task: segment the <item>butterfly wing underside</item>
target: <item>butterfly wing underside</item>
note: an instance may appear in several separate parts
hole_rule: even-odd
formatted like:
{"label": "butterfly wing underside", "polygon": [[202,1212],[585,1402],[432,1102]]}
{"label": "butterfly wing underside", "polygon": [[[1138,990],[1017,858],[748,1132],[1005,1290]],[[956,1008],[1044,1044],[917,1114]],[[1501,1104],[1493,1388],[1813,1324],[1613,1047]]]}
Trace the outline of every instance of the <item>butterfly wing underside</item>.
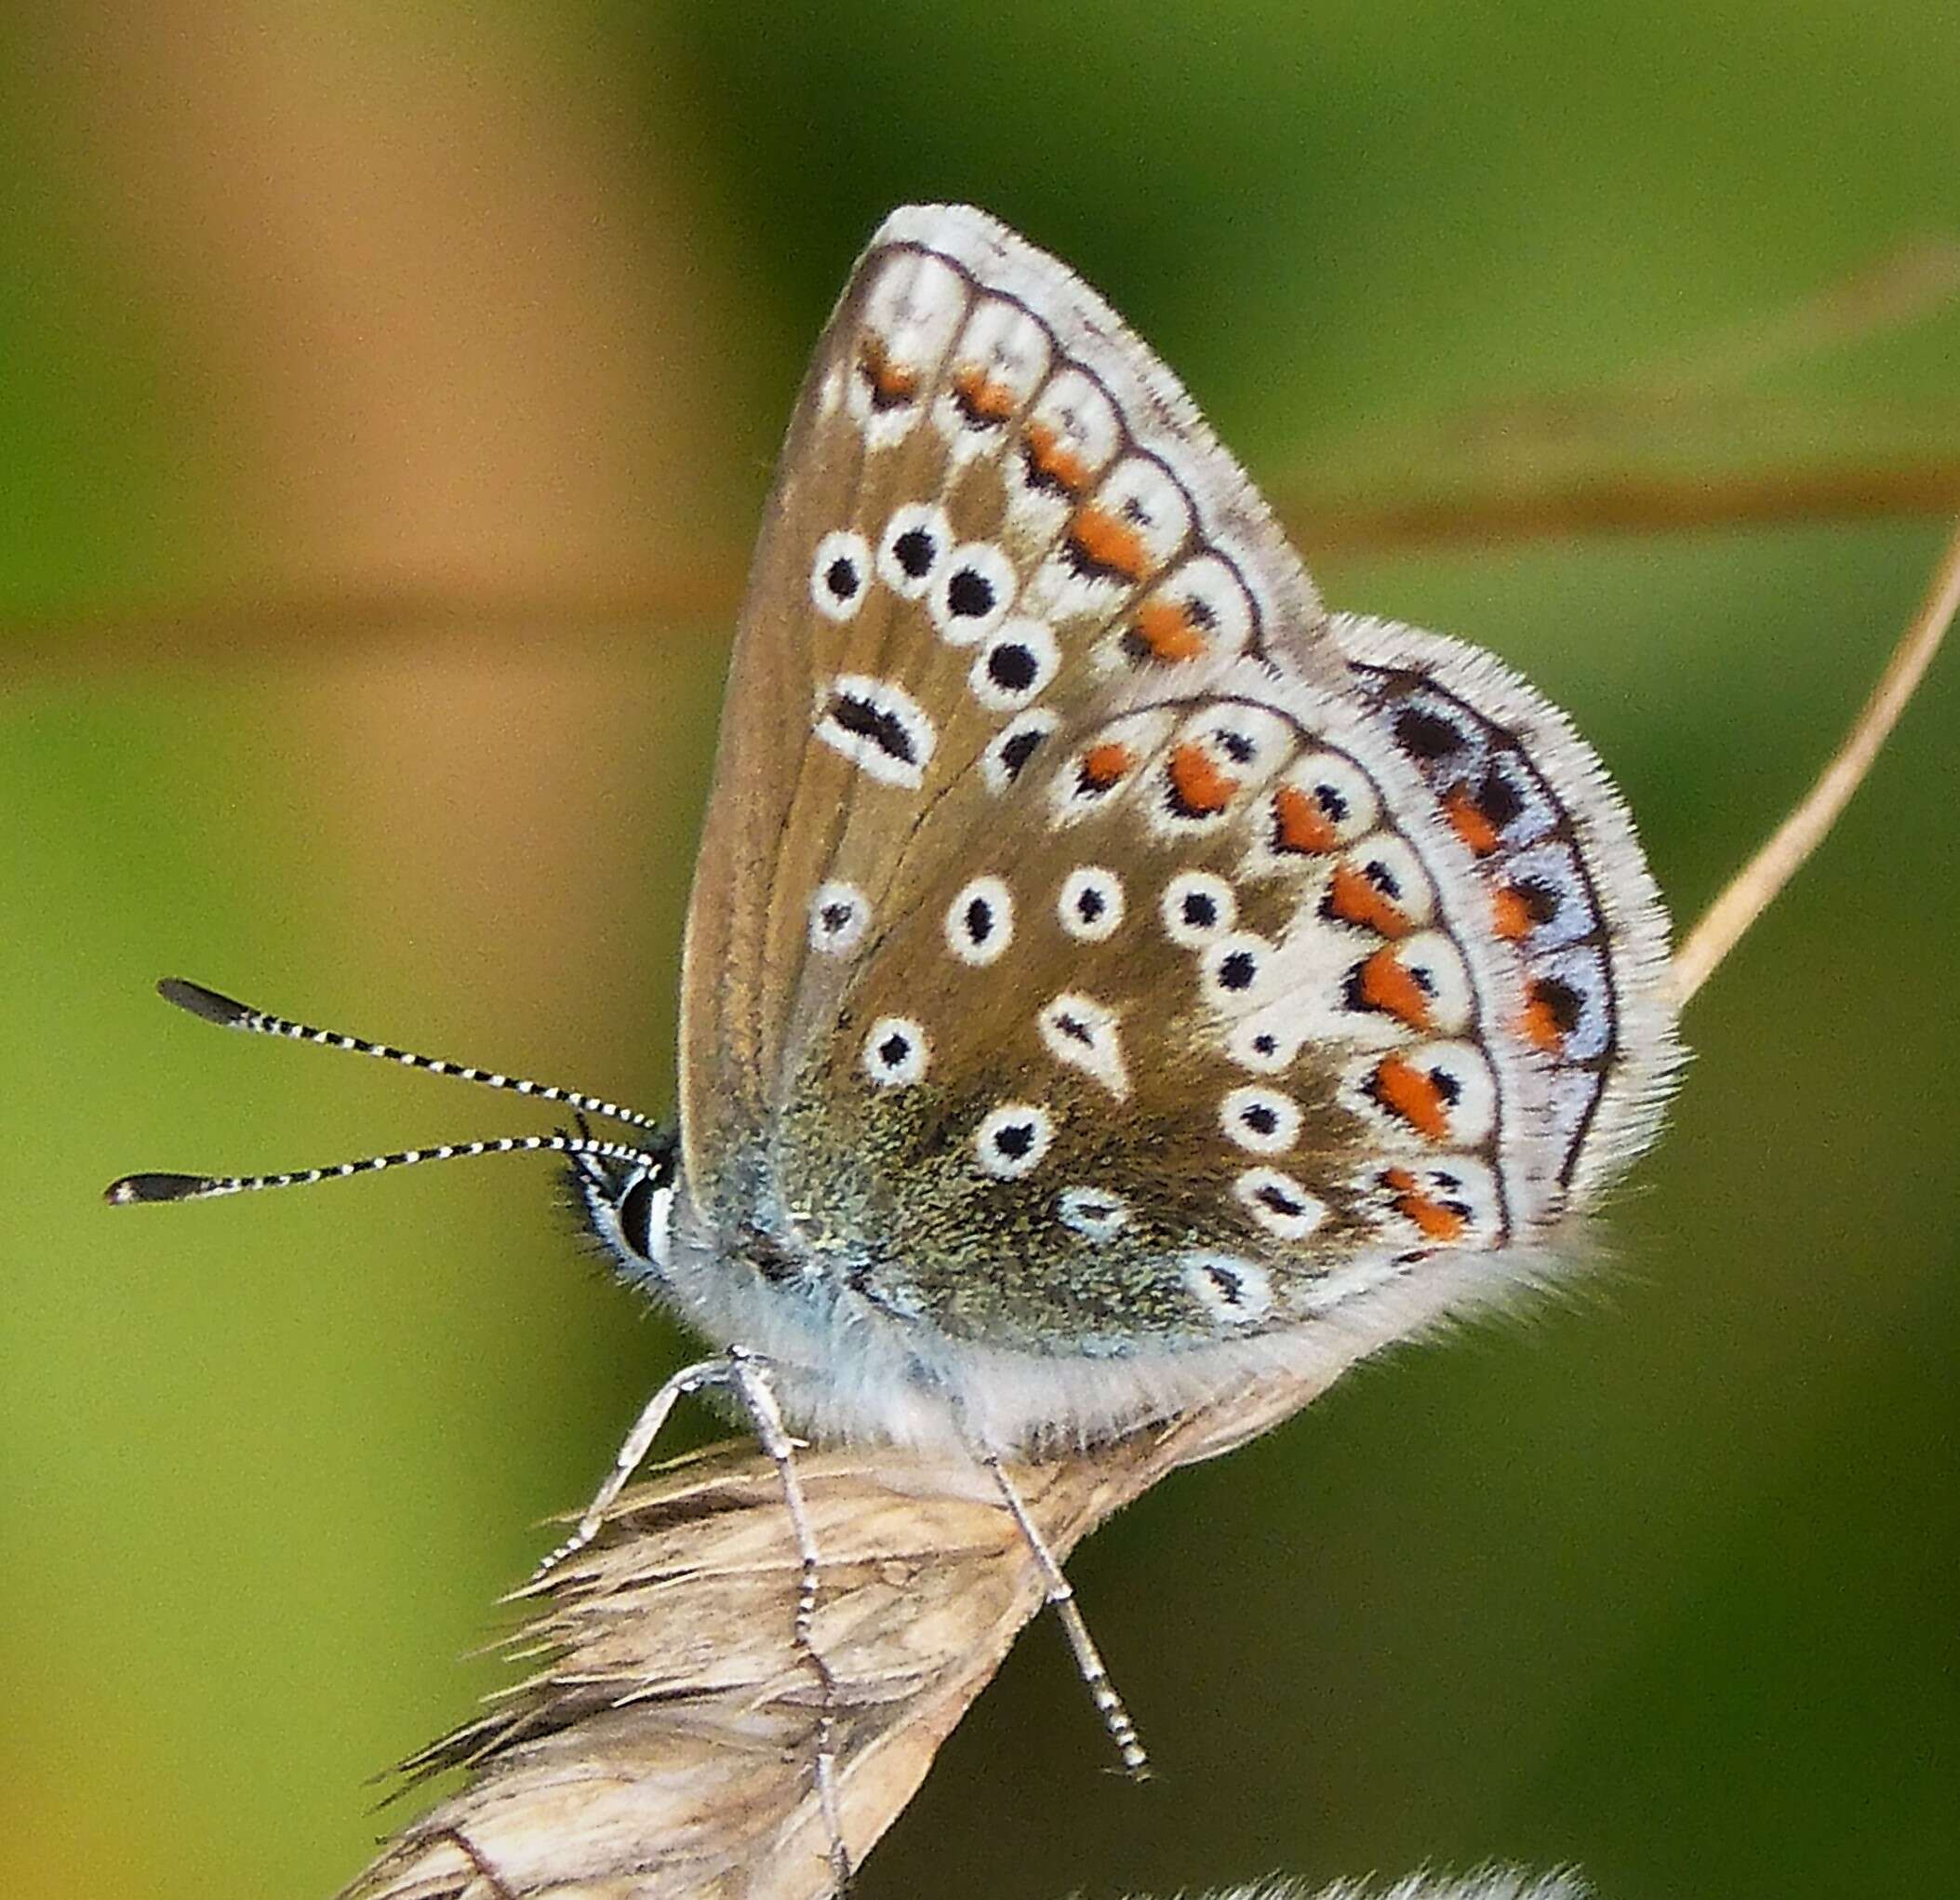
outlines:
{"label": "butterfly wing underside", "polygon": [[688,929],[683,1028],[683,1126],[689,1189],[715,1232],[764,1231],[884,1313],[940,1338],[1053,1357],[1113,1357],[1300,1330],[1447,1256],[1521,1257],[1649,1140],[1674,1053],[1664,984],[1665,927],[1624,813],[1588,749],[1530,689],[1470,648],[1381,623],[1327,616],[1266,509],[1164,368],[1073,274],[976,211],[927,207],[897,213],[874,240],[823,336],[793,422],[744,609]]}
{"label": "butterfly wing underside", "polygon": [[[689,910],[683,992],[682,1097],[687,1177],[705,1214],[726,1222],[755,1190],[756,1136],[779,1107],[793,1043],[830,1008],[850,966],[840,952],[884,928],[884,888],[903,840],[986,751],[1015,767],[1080,707],[1141,676],[1198,680],[1236,654],[1287,641],[1302,671],[1336,682],[1343,673],[1311,583],[1260,501],[1170,375],[1080,279],[983,214],[962,207],[918,207],[894,213],[869,247],[819,344],[792,421],[752,571],[725,702],[715,776]],[[813,925],[812,899],[822,883],[845,886],[827,937]]]}

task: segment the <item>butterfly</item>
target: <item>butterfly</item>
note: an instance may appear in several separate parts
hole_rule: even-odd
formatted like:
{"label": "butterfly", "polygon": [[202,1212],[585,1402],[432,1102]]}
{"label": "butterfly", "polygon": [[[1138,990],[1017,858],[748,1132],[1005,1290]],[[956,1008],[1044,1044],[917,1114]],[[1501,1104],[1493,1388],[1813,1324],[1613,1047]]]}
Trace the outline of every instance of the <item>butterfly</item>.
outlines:
{"label": "butterfly", "polygon": [[766,1356],[787,1413],[815,1434],[1018,1452],[1097,1438],[1197,1403],[1262,1370],[1313,1362],[1327,1329],[1401,1332],[1424,1317],[1515,1287],[1654,1136],[1677,1057],[1664,917],[1621,798],[1565,717],[1500,662],[1453,639],[1327,609],[1264,503],[1167,368],[1072,272],[974,208],[922,206],[898,210],[874,235],[818,347],[792,421],[741,616],[687,929],[681,1014],[679,1163],[664,1233],[629,1214],[645,1181],[588,1184],[594,1220],[625,1265],[701,1332]]}
{"label": "butterfly", "polygon": [[[524,1136],[275,1177],[128,1176],[111,1198],[167,1200],[502,1148],[565,1153],[590,1224],[625,1276],[722,1351],[661,1389],[565,1555],[591,1533],[680,1392],[720,1384],[741,1395],[786,1472],[791,1438],[872,1439],[998,1461],[1066,1451],[1203,1406],[1263,1374],[1325,1368],[1546,1278],[1577,1224],[1655,1137],[1680,1058],[1664,914],[1622,798],[1569,721],[1510,668],[1457,639],[1327,609],[1260,496],[1153,352],[1071,270],[974,207],[921,205],[897,210],[873,235],[819,342],[790,425],[740,616],[684,942],[677,1130],[601,1102],[272,1018],[188,983],[166,993],[211,1020],[380,1053],[627,1121],[641,1140]],[[798,1517],[807,1565],[800,1628],[815,1598],[815,1554]]]}

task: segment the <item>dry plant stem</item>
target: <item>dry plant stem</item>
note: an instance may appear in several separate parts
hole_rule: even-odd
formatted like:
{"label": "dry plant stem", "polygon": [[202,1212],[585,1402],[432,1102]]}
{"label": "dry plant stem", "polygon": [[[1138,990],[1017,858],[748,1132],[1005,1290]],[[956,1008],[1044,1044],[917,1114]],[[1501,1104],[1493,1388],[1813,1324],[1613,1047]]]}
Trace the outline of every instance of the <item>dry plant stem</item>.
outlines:
{"label": "dry plant stem", "polygon": [[1877,756],[1927,671],[1960,606],[1960,527],[1955,528],[1924,602],[1895,649],[1885,672],[1846,739],[1807,795],[1710,906],[1679,948],[1673,962],[1677,993],[1683,1004],[1692,997],[1829,832]]}
{"label": "dry plant stem", "polygon": [[[467,1769],[466,1785],[392,1841],[342,1900],[817,1900],[832,1892],[828,1835],[811,1770],[821,1693],[792,1635],[799,1561],[774,1467],[741,1446],[684,1462],[626,1494],[593,1544],[525,1596],[542,1607],[513,1646],[539,1667],[481,1719],[426,1751],[410,1770]],[[916,1790],[938,1749],[1044,1600],[1044,1580],[987,1470],[875,1450],[803,1454],[797,1464],[823,1565],[814,1639],[835,1684],[830,1706],[840,1821],[857,1865]],[[1247,1387],[1229,1406],[1059,1464],[1016,1468],[1013,1477],[1032,1519],[1058,1558],[1177,1466],[1226,1451],[1306,1404],[1335,1374],[1273,1382]],[[1085,1752],[1107,1746],[1086,1700],[1081,1721]]]}

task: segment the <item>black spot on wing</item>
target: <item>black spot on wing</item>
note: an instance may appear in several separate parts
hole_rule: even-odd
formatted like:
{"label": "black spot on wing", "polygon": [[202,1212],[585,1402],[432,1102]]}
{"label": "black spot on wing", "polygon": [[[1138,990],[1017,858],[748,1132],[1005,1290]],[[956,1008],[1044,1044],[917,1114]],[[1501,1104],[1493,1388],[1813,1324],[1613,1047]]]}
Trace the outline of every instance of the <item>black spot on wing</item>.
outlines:
{"label": "black spot on wing", "polygon": [[1393,727],[1398,746],[1416,760],[1428,761],[1449,756],[1463,749],[1468,743],[1462,730],[1451,720],[1420,706],[1405,706],[1394,715]]}
{"label": "black spot on wing", "polygon": [[845,732],[868,739],[892,758],[909,766],[919,763],[913,736],[898,715],[857,695],[841,691],[833,692],[828,711],[830,718]]}

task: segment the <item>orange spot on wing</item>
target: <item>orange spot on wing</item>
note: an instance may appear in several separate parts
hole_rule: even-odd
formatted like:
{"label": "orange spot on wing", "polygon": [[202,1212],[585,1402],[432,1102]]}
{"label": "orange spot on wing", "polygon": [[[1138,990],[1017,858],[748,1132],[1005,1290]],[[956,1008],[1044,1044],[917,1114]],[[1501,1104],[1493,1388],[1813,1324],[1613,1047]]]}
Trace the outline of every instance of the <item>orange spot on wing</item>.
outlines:
{"label": "orange spot on wing", "polygon": [[1359,968],[1359,996],[1366,1005],[1393,1016],[1419,1031],[1430,1025],[1431,1002],[1413,976],[1390,949],[1383,948],[1373,953]]}
{"label": "orange spot on wing", "polygon": [[1548,1054],[1556,1055],[1564,1050],[1565,1033],[1551,1003],[1543,995],[1534,992],[1529,997],[1519,1020],[1519,1030],[1532,1045]]}
{"label": "orange spot on wing", "polygon": [[1169,756],[1168,771],[1177,803],[1189,814],[1210,814],[1225,810],[1240,783],[1223,770],[1208,751],[1197,743],[1188,743],[1175,747]]}
{"label": "orange spot on wing", "polygon": [[1458,835],[1476,856],[1487,856],[1497,850],[1501,841],[1500,830],[1474,801],[1464,787],[1459,785],[1445,799],[1445,813]]}
{"label": "orange spot on wing", "polygon": [[1433,1198],[1421,1189],[1413,1175],[1404,1169],[1391,1169],[1383,1171],[1381,1182],[1395,1195],[1394,1205],[1398,1211],[1430,1239],[1447,1243],[1460,1238],[1467,1228],[1467,1218],[1459,1211]]}
{"label": "orange spot on wing", "polygon": [[1064,442],[1054,426],[1032,420],[1023,432],[1022,454],[1031,475],[1040,484],[1076,496],[1087,484],[1090,473],[1079,455]]}
{"label": "orange spot on wing", "polygon": [[1330,881],[1326,906],[1328,915],[1374,931],[1392,940],[1407,935],[1413,927],[1408,917],[1363,873],[1346,862],[1337,865]]}
{"label": "orange spot on wing", "polygon": [[1320,853],[1331,850],[1338,841],[1337,828],[1314,796],[1294,786],[1282,786],[1273,796],[1273,849],[1297,853]]}
{"label": "orange spot on wing", "polygon": [[917,393],[920,379],[917,371],[896,362],[891,356],[883,341],[874,335],[867,335],[860,346],[859,365],[871,389],[874,408],[894,407],[912,400]]}
{"label": "orange spot on wing", "polygon": [[1133,582],[1142,579],[1148,568],[1148,558],[1142,539],[1135,528],[1113,513],[1092,504],[1080,507],[1071,520],[1066,540],[1078,564]]}
{"label": "orange spot on wing", "polygon": [[1526,898],[1513,887],[1501,887],[1493,893],[1493,925],[1496,934],[1502,939],[1514,942],[1523,939],[1530,931],[1532,921]]}
{"label": "orange spot on wing", "polygon": [[1129,747],[1119,742],[1109,741],[1090,746],[1083,756],[1081,772],[1084,783],[1096,790],[1105,790],[1118,782],[1134,765],[1134,756]]}
{"label": "orange spot on wing", "polygon": [[1448,1133],[1447,1104],[1433,1079],[1402,1058],[1391,1056],[1378,1064],[1368,1087],[1376,1101],[1431,1140],[1442,1141]]}
{"label": "orange spot on wing", "polygon": [[1188,662],[1202,657],[1208,648],[1204,634],[1184,607],[1172,601],[1156,599],[1146,602],[1138,612],[1134,627],[1135,636],[1156,660],[1168,662]]}
{"label": "orange spot on wing", "polygon": [[953,378],[953,389],[959,408],[969,420],[980,424],[996,424],[1010,419],[1018,406],[1018,398],[1013,389],[1005,384],[990,380],[981,368],[968,365],[961,368]]}

